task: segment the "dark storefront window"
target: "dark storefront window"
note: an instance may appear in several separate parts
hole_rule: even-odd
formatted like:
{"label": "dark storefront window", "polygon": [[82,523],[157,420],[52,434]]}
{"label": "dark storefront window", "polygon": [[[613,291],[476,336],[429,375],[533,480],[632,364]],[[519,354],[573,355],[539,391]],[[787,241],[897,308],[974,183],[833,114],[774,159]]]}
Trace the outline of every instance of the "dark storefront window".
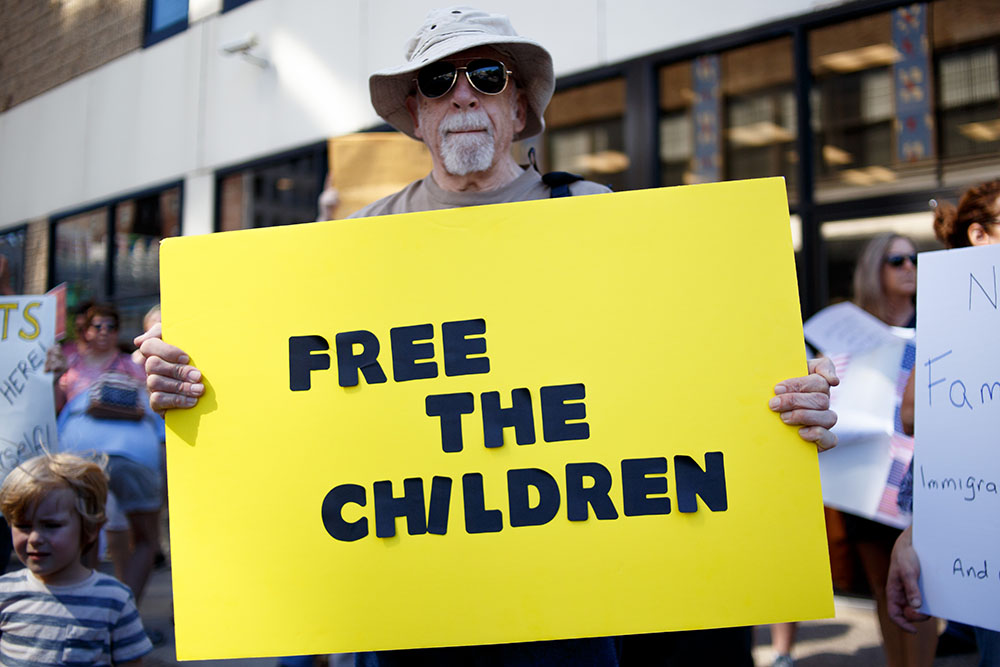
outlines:
{"label": "dark storefront window", "polygon": [[625,83],[623,79],[614,79],[556,92],[545,114],[547,129],[545,137],[545,164],[548,170],[578,173],[590,180],[609,185],[615,190],[625,190],[629,160],[625,152],[623,118],[625,102]]}
{"label": "dark storefront window", "polygon": [[25,254],[25,247],[27,235],[26,226],[21,228],[0,232],[0,295],[9,295],[20,294],[24,292]]}
{"label": "dark storefront window", "polygon": [[723,91],[725,96],[724,135],[725,154],[724,161],[726,179],[737,179],[782,176],[786,179],[790,200],[796,200],[797,155],[794,144],[797,133],[796,105],[793,91],[794,73],[791,38],[783,38],[728,51],[722,55]]}
{"label": "dark storefront window", "polygon": [[892,18],[889,12],[874,15],[815,30],[810,33],[810,65],[814,78],[812,104],[818,189],[823,192],[839,192],[894,182],[898,177],[893,168],[893,122],[894,114],[892,65],[901,57],[892,43]]}
{"label": "dark storefront window", "polygon": [[66,283],[68,288],[67,304],[70,309],[83,302],[109,299],[107,272],[109,249],[108,234],[110,207],[102,207],[57,220],[54,224],[53,284]]}
{"label": "dark storefront window", "polygon": [[679,62],[661,68],[659,74],[660,136],[660,185],[669,186],[693,183],[692,161],[694,154],[694,136],[696,132],[692,107],[694,96],[692,78],[691,61]]}
{"label": "dark storefront window", "polygon": [[181,186],[172,187],[120,200],[83,212],[54,219],[51,285],[67,283],[67,306],[71,311],[80,304],[89,301],[106,301],[116,304],[122,316],[121,338],[125,342],[141,330],[141,321],[145,312],[159,301],[159,274],[158,253],[160,240],[180,234]]}
{"label": "dark storefront window", "polygon": [[996,176],[996,166],[1000,160],[1000,17],[995,0],[943,0],[932,5],[936,116],[939,129],[938,139],[944,183],[961,188]]}
{"label": "dark storefront window", "polygon": [[219,214],[217,228],[221,231],[277,226],[315,221],[318,213],[317,201],[322,189],[328,163],[327,145],[323,143],[285,156],[220,173],[218,180]]}
{"label": "dark storefront window", "polygon": [[883,171],[892,161],[892,113],[891,78],[888,68],[879,68],[860,72],[853,72],[826,78],[818,83],[818,103],[815,110],[819,119],[818,143],[820,147],[820,178],[833,180],[838,179],[852,185],[867,185],[888,173]]}

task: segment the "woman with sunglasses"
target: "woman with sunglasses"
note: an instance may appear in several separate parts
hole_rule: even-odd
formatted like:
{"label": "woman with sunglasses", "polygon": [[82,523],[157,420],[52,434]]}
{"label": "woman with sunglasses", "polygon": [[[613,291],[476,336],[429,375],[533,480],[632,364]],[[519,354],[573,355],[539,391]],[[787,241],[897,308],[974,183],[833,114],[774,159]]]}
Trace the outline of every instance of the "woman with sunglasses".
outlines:
{"label": "woman with sunglasses", "polygon": [[[857,305],[890,326],[913,328],[916,324],[915,296],[917,287],[916,276],[917,249],[911,240],[896,233],[885,233],[871,239],[861,252],[853,277],[854,300]],[[874,597],[887,663],[891,667],[933,665],[936,644],[936,628],[932,623],[915,636],[904,632],[889,619],[885,584],[893,544],[900,534],[900,530],[874,521],[849,514],[843,514],[845,531],[849,540],[854,546]]]}
{"label": "woman with sunglasses", "polygon": [[[963,195],[957,208],[947,203],[941,203],[936,206],[933,227],[937,237],[947,249],[1000,243],[1000,178],[972,187]],[[934,623],[925,623],[931,618],[918,611],[922,603],[918,582],[920,571],[919,559],[913,547],[911,525],[897,539],[892,552],[886,587],[889,615],[894,622],[909,633],[924,633],[928,626],[934,630]],[[979,667],[1000,667],[1000,632],[973,627],[980,656]],[[913,376],[911,376],[901,408],[901,418],[905,430],[912,434],[914,413]],[[912,510],[912,464],[904,479],[904,487],[909,480],[909,493],[904,494],[901,488],[901,504],[906,503]]]}
{"label": "woman with sunglasses", "polygon": [[[119,314],[112,305],[99,304],[88,309],[82,337],[86,344],[80,354],[73,358],[57,382],[59,444],[61,451],[102,452],[108,455],[107,471],[110,479],[110,499],[124,515],[124,524],[114,527],[112,507],[109,502],[108,542],[117,577],[131,588],[138,603],[152,568],[159,539],[159,511],[162,504],[160,450],[165,435],[163,421],[149,409],[144,369],[118,347]],[[138,419],[119,419],[101,418],[91,414],[90,389],[109,372],[134,380],[146,412]]]}

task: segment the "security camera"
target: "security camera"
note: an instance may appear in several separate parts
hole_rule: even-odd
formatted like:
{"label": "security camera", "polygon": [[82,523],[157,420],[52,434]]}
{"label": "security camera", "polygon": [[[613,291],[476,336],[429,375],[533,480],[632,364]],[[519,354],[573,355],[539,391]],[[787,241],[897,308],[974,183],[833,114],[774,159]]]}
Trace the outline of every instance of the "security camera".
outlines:
{"label": "security camera", "polygon": [[258,45],[258,38],[256,34],[252,33],[241,39],[223,44],[220,49],[220,53],[224,55],[238,55],[248,62],[263,69],[269,68],[270,63],[266,58],[250,52]]}
{"label": "security camera", "polygon": [[258,45],[258,40],[257,35],[251,33],[241,39],[226,43],[221,46],[221,52],[230,55],[241,53],[246,54],[253,48]]}

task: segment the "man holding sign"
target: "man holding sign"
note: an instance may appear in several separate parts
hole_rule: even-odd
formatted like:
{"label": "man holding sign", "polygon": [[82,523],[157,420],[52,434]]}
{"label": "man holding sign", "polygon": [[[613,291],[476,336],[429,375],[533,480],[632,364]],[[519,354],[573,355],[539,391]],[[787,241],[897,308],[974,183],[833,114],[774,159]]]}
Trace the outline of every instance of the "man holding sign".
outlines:
{"label": "man holding sign", "polygon": [[[433,171],[426,177],[354,214],[363,217],[542,199],[556,196],[607,193],[603,186],[570,177],[544,179],[534,169],[519,167],[509,153],[513,142],[542,132],[544,111],[552,95],[554,80],[550,54],[538,44],[515,33],[507,18],[467,8],[434,11],[407,46],[407,63],[375,74],[369,79],[373,105],[383,118],[403,132],[426,143],[433,159]],[[603,638],[436,650],[432,653],[395,652],[366,655],[367,664],[618,664],[613,641]],[[836,438],[829,430],[837,419],[829,407],[829,387],[838,382],[831,363],[822,361],[809,363],[810,375],[778,383],[768,406],[787,424],[800,425],[799,435],[822,450],[835,446]],[[152,406],[158,410],[193,407],[206,392],[201,374],[183,351],[162,341],[158,325],[135,340],[145,357]],[[713,401],[696,395],[692,400]]]}

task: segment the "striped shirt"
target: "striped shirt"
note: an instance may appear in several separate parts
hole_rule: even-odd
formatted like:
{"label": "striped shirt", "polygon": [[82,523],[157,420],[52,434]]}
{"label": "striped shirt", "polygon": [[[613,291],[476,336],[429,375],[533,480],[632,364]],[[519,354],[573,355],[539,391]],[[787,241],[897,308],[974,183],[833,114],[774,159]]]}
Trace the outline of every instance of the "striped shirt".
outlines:
{"label": "striped shirt", "polygon": [[152,650],[152,646],[144,631],[130,589],[112,577],[95,571],[85,581],[69,586],[46,586],[25,568],[0,577],[0,663],[6,667],[58,665],[113,665],[135,660]]}

